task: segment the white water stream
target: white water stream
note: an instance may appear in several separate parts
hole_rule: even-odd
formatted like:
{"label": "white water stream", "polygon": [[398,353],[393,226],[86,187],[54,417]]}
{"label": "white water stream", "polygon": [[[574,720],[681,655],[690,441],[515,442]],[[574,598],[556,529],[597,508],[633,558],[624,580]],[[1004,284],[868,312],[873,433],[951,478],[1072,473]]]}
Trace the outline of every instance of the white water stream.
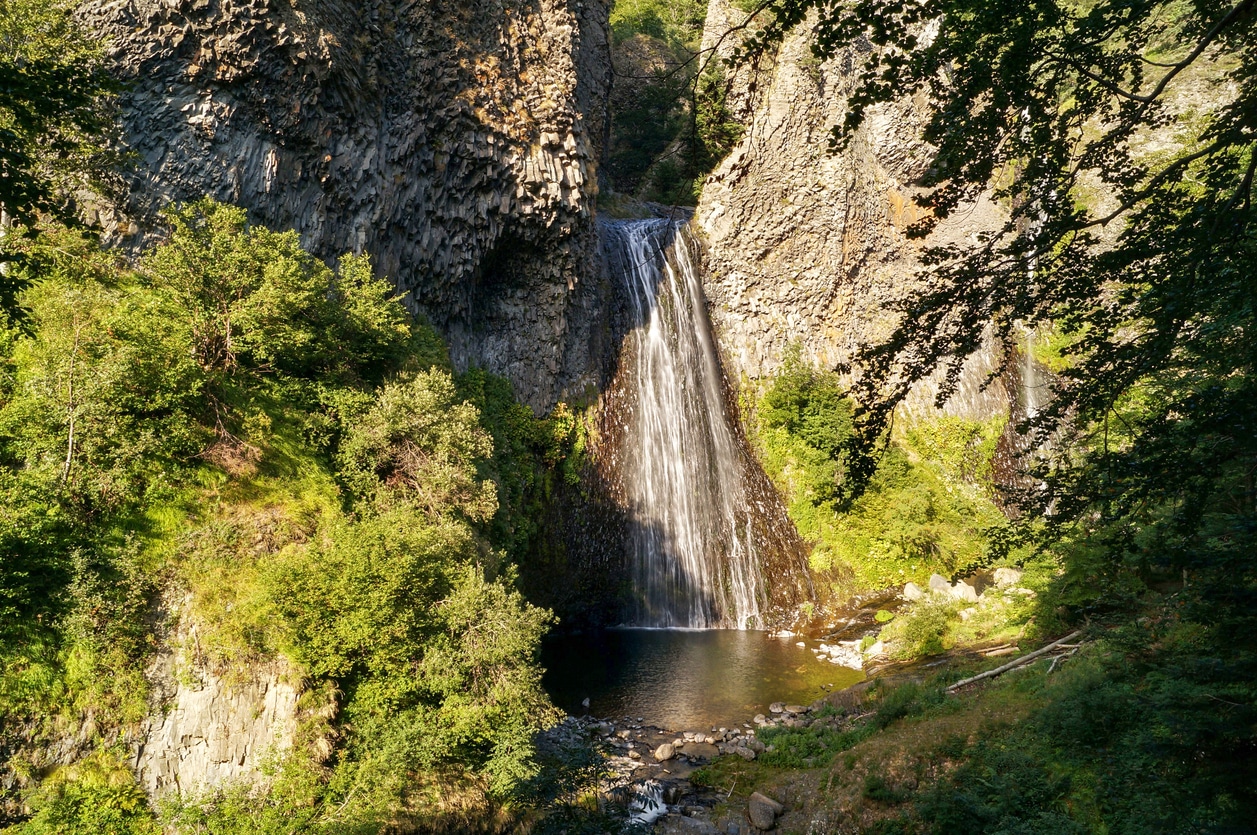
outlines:
{"label": "white water stream", "polygon": [[762,626],[766,595],[752,518],[753,505],[746,486],[746,462],[733,427],[723,374],[706,309],[693,241],[684,223],[667,220],[640,220],[604,224],[604,239],[615,276],[625,284],[634,325],[623,354],[622,384],[627,390],[621,476],[631,518],[631,568],[637,605],[636,626],[746,629]]}

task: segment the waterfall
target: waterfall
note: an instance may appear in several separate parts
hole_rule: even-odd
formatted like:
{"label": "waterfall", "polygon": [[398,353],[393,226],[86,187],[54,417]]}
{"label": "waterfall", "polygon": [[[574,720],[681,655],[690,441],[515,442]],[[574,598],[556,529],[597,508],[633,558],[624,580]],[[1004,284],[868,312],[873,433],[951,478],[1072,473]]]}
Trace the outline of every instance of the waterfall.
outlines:
{"label": "waterfall", "polygon": [[1026,419],[1034,419],[1044,407],[1044,393],[1046,382],[1040,372],[1040,367],[1034,356],[1035,344],[1035,328],[1023,325],[1024,342],[1021,348],[1021,363],[1020,374],[1023,405]]}
{"label": "waterfall", "polygon": [[771,516],[762,493],[752,488],[755,466],[736,423],[703,295],[695,244],[685,224],[667,219],[610,222],[603,225],[604,246],[615,280],[621,281],[629,319],[617,383],[624,406],[618,410],[618,486],[630,518],[628,545],[637,626],[745,629],[764,625],[767,596],[762,566],[765,519]]}

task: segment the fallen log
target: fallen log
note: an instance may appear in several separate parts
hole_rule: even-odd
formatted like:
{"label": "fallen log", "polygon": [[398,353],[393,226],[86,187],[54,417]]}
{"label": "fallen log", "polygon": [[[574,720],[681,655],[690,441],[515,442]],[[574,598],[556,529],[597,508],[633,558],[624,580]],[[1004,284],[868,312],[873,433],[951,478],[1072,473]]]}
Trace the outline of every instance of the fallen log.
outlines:
{"label": "fallen log", "polygon": [[1022,656],[1008,663],[996,668],[957,682],[947,687],[947,692],[954,692],[960,688],[978,681],[994,677],[1031,661],[1046,654],[1081,635],[1080,629],[1037,650]]}

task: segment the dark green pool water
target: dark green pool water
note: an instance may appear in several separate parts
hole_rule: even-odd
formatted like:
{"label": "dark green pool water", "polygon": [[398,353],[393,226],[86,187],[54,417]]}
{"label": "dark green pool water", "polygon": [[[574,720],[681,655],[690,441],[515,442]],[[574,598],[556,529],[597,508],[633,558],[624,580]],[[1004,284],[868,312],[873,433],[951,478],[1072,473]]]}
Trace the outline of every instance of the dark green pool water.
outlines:
{"label": "dark green pool water", "polygon": [[619,721],[628,718],[672,730],[700,730],[749,722],[756,713],[766,713],[771,702],[808,704],[826,693],[825,684],[839,690],[864,679],[861,672],[816,659],[811,650],[795,646],[799,638],[776,638],[763,631],[614,629],[591,633],[553,637],[543,645],[544,685],[557,706],[577,716],[586,712],[581,703],[588,697],[590,715]]}

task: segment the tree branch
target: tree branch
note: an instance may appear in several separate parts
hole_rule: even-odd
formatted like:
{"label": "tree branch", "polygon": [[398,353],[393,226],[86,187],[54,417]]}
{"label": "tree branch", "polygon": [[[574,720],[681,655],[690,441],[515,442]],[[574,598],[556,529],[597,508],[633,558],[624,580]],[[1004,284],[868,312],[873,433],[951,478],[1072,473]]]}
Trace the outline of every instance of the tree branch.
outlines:
{"label": "tree branch", "polygon": [[1151,93],[1141,99],[1147,105],[1161,95],[1171,80],[1195,61],[1226,27],[1246,11],[1252,9],[1257,0],[1244,0],[1235,6],[1209,30],[1191,54],[1176,64],[1161,80]]}
{"label": "tree branch", "polygon": [[960,688],[978,681],[994,677],[1044,655],[1063,644],[1068,643],[1082,634],[1082,630],[1078,630],[1035,651],[1022,656],[1013,661],[994,669],[957,682],[946,688],[947,692],[954,692]]}

